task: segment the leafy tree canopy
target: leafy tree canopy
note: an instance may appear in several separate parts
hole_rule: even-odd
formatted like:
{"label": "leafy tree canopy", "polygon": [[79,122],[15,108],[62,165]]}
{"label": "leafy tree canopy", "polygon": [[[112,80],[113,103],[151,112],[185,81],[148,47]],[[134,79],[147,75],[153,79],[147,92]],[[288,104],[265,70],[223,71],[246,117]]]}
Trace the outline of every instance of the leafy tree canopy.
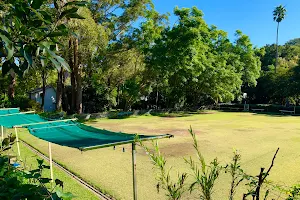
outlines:
{"label": "leafy tree canopy", "polygon": [[153,79],[165,89],[165,94],[173,104],[181,105],[184,101],[198,104],[206,100],[213,100],[214,102],[232,100],[240,93],[242,84],[249,85],[255,85],[260,71],[260,61],[256,54],[248,37],[237,30],[237,38],[234,44],[229,41],[226,32],[219,30],[214,26],[209,27],[203,19],[203,13],[194,6],[192,9],[184,8],[183,9],[175,8],[174,13],[179,18],[177,23],[172,27],[168,27],[162,32],[162,37],[155,41],[155,45],[151,48],[151,57],[148,58],[148,67],[149,73],[153,74]]}
{"label": "leafy tree canopy", "polygon": [[78,6],[83,6],[87,3],[77,1],[66,3],[63,1],[55,0],[51,1],[41,0],[5,0],[0,2],[0,18],[2,22],[0,26],[0,36],[1,40],[0,47],[0,56],[5,61],[2,66],[2,74],[6,74],[11,68],[21,76],[29,67],[34,67],[38,61],[43,64],[47,59],[57,68],[63,67],[68,69],[68,65],[63,58],[55,53],[58,44],[57,37],[67,35],[69,31],[67,27],[63,23],[70,18],[83,18],[77,14]]}

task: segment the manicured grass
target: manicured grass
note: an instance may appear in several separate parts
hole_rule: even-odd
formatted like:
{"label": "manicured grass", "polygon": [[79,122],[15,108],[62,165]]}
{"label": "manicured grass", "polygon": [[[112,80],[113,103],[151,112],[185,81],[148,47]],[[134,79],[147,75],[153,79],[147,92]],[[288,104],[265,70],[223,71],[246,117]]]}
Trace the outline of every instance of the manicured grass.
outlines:
{"label": "manicured grass", "polygon": [[[300,181],[300,176],[298,172],[300,168],[300,117],[263,115],[265,114],[215,112],[210,114],[201,114],[175,118],[171,118],[152,116],[131,117],[124,119],[102,119],[89,122],[87,124],[100,128],[131,133],[152,134],[162,134],[167,133],[174,134],[176,138],[159,140],[160,147],[162,151],[166,156],[168,164],[174,167],[174,176],[179,171],[189,171],[188,167],[181,158],[195,155],[192,145],[192,140],[187,130],[191,125],[197,134],[201,151],[208,162],[215,157],[223,164],[230,162],[231,160],[233,149],[238,149],[242,155],[242,167],[248,172],[254,175],[258,174],[261,167],[268,167],[275,151],[277,147],[281,147],[270,176],[270,179],[281,185],[291,185]],[[132,199],[132,180],[131,157],[131,145],[118,146],[115,151],[111,148],[94,150],[82,153],[75,149],[53,145],[53,158],[81,176],[81,177],[119,199],[124,199],[128,200]],[[155,199],[159,200],[164,198],[163,192],[157,193],[155,175],[153,171],[153,167],[148,157],[141,148],[138,148],[137,165],[138,197],[143,200]],[[229,179],[228,175],[222,175],[215,188],[214,195],[216,199],[226,199],[229,188]],[[47,143],[32,136],[26,132],[21,132],[21,138],[42,151],[47,154]],[[240,197],[242,191],[238,191],[237,195]],[[122,147],[125,147],[126,151],[122,153]],[[193,198],[198,194],[192,194]],[[241,187],[240,190],[245,189]],[[183,199],[190,199],[186,197]]]}
{"label": "manicured grass", "polygon": [[[54,179],[58,179],[64,182],[64,186],[63,190],[66,192],[71,192],[75,197],[75,199],[82,200],[92,200],[97,199],[97,196],[95,195],[69,176],[59,169],[54,166],[53,170],[54,174]],[[37,169],[38,164],[37,163],[37,159],[43,159],[38,156],[21,143],[20,144],[21,158],[27,170],[33,169]],[[50,178],[50,170],[46,169],[45,169],[42,177],[46,177]],[[16,155],[17,151],[15,147],[13,150]],[[45,160],[46,161],[44,161],[46,165],[49,165],[49,162]]]}

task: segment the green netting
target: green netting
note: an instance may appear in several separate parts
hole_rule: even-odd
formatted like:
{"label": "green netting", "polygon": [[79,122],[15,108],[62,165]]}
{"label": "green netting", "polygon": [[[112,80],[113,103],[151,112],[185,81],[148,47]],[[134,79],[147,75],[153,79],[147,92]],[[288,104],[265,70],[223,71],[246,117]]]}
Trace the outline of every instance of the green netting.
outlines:
{"label": "green netting", "polygon": [[[66,122],[52,122],[54,123],[27,126],[31,134],[39,138],[59,145],[77,148],[81,150],[87,150],[106,147],[134,142],[136,135],[134,134],[124,134],[126,133],[108,131],[108,130],[99,129],[81,124],[73,121]],[[147,140],[163,138],[169,137],[172,135],[154,135],[150,136],[146,135],[139,135],[140,140]]]}
{"label": "green netting", "polygon": [[8,108],[6,109],[0,109],[0,115],[4,115],[11,114],[19,113],[19,108]]}
{"label": "green netting", "polygon": [[[28,129],[31,134],[39,138],[55,144],[76,148],[83,150],[87,150],[123,144],[130,143],[134,142],[136,135],[110,131],[96,128],[72,121],[48,121],[36,114],[17,113],[12,115],[4,116],[0,116],[0,125],[9,128],[13,128],[14,126],[25,125]],[[171,135],[139,135],[140,140],[147,140],[171,137]],[[40,123],[42,124],[35,124]]]}
{"label": "green netting", "polygon": [[48,121],[42,118],[38,115],[36,114],[32,114],[18,113],[14,115],[2,116],[0,114],[0,125],[5,127],[8,128],[12,128],[15,126],[24,124],[37,123],[42,122],[46,122]]}

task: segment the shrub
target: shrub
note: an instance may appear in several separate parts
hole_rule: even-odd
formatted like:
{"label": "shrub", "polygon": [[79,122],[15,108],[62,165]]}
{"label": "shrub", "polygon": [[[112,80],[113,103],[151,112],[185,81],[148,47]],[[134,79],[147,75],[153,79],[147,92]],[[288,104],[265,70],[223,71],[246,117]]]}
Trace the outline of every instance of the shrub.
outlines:
{"label": "shrub", "polygon": [[32,100],[25,96],[16,96],[13,102],[12,101],[12,105],[15,107],[18,107],[22,110],[35,110],[36,112],[40,112],[42,111],[41,106],[40,104],[33,100]]}
{"label": "shrub", "polygon": [[53,187],[47,188],[51,180],[51,179],[43,177],[42,174],[44,169],[49,169],[50,167],[43,164],[43,160],[37,159],[38,164],[38,168],[33,170],[28,171],[24,168],[17,168],[11,165],[10,161],[11,157],[4,153],[11,148],[15,141],[15,137],[10,135],[2,141],[0,148],[0,200],[9,200],[13,199],[22,200],[28,199],[33,200],[41,200],[39,199],[51,200],[55,199],[60,200],[68,200],[73,198],[73,195],[70,193],[64,193],[62,189],[63,189],[63,182],[57,179],[55,180],[55,184]]}
{"label": "shrub", "polygon": [[134,113],[129,111],[127,112],[121,112],[115,111],[117,112],[111,112],[108,114],[108,118],[111,119],[124,119],[129,117],[133,115]]}
{"label": "shrub", "polygon": [[48,119],[61,119],[67,117],[67,116],[66,112],[62,112],[54,111],[52,112],[46,112],[40,113],[40,117],[41,116]]}
{"label": "shrub", "polygon": [[9,100],[8,96],[5,94],[1,94],[0,97],[0,108],[11,107],[11,102]]}

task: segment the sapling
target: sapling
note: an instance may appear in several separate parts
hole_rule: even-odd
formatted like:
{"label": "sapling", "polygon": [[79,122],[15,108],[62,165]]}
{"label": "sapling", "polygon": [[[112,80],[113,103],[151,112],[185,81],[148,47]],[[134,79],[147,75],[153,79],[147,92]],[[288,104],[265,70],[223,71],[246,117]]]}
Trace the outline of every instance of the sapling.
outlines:
{"label": "sapling", "polygon": [[189,159],[185,159],[185,162],[189,165],[192,172],[194,178],[194,182],[191,184],[189,188],[190,192],[191,192],[196,189],[200,190],[200,199],[208,200],[212,200],[213,189],[216,181],[218,179],[220,172],[222,168],[218,162],[216,157],[209,165],[206,165],[206,163],[204,158],[200,151],[197,140],[196,136],[191,127],[190,126],[189,132],[191,135],[193,139],[193,144],[194,148],[196,151],[197,157],[199,162],[195,162],[191,157]]}

